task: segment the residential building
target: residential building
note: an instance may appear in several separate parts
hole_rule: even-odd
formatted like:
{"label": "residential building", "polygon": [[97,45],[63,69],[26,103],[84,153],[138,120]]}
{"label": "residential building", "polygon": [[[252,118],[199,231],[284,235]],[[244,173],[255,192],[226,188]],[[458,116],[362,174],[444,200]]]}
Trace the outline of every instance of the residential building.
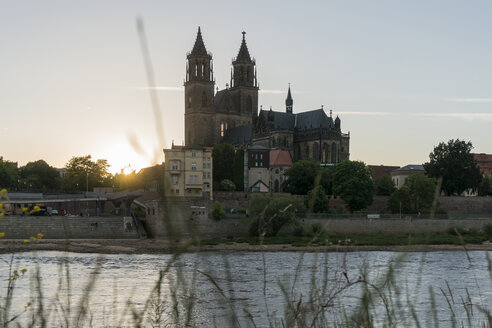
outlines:
{"label": "residential building", "polygon": [[164,149],[165,162],[164,167],[164,192],[165,196],[198,197],[202,197],[212,199],[213,195],[212,191],[213,179],[212,174],[213,170],[212,161],[212,148],[199,146],[180,146],[172,144],[171,149]]}
{"label": "residential building", "polygon": [[474,155],[473,153],[475,160],[476,160],[482,174],[492,174],[492,154],[478,153],[480,154],[475,153]]}
{"label": "residential building", "polygon": [[424,169],[423,165],[406,165],[406,166],[399,168],[395,170],[391,171],[391,176],[396,188],[399,189],[403,186],[407,177],[413,174],[420,173],[425,173],[425,169]]}

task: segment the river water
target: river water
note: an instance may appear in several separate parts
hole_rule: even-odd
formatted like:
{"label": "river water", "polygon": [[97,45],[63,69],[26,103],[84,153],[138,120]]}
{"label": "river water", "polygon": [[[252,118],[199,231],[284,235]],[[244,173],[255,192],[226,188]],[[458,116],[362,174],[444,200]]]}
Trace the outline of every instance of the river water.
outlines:
{"label": "river water", "polygon": [[[192,325],[200,327],[232,327],[234,322],[243,327],[281,326],[297,308],[307,318],[313,319],[317,310],[323,309],[317,317],[324,327],[353,320],[361,304],[368,304],[375,326],[382,326],[389,317],[397,327],[417,326],[416,321],[423,327],[432,326],[438,321],[441,327],[451,327],[455,321],[460,326],[480,326],[484,318],[481,308],[492,309],[492,282],[486,251],[438,251],[425,253],[365,252],[337,253],[266,252],[206,252],[198,254],[184,254],[176,258],[171,255],[113,255],[81,254],[43,251],[0,256],[3,263],[0,271],[1,307],[5,305],[10,268],[18,270],[27,269],[26,273],[15,280],[10,317],[22,312],[29,301],[33,303],[15,321],[27,325],[33,317],[32,312],[38,310],[40,298],[49,327],[63,326],[66,320],[75,322],[81,304],[87,307],[87,316],[81,319],[85,326],[104,327],[134,327],[132,313],[141,313],[146,308],[143,325],[150,327],[159,314],[164,326],[174,327],[177,321],[182,325],[189,315]],[[160,299],[151,296],[161,270],[162,274]],[[366,303],[361,302],[361,294],[367,288],[373,300]],[[42,285],[39,294],[36,280]],[[39,280],[34,278],[39,271]]]}

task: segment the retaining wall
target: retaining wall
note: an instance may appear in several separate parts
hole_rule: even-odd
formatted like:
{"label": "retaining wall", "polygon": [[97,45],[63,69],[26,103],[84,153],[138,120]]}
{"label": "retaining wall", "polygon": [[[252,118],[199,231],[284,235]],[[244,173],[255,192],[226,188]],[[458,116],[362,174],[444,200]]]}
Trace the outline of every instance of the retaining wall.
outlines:
{"label": "retaining wall", "polygon": [[18,216],[8,216],[0,219],[0,232],[5,232],[5,239],[27,239],[32,236],[36,236],[38,233],[42,233],[45,239],[117,239],[138,238],[138,234],[135,230],[131,231],[125,231],[125,229],[122,217],[70,217],[54,216],[50,217]]}

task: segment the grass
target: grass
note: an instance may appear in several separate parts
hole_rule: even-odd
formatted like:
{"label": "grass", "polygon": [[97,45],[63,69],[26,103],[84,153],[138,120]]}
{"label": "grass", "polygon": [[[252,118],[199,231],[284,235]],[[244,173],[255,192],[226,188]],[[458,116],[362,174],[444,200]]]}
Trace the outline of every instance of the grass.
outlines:
{"label": "grass", "polygon": [[[416,234],[389,234],[379,233],[371,234],[353,233],[349,234],[335,233],[326,233],[315,236],[303,236],[281,235],[270,237],[247,237],[225,238],[213,238],[201,240],[199,244],[204,245],[218,245],[223,244],[230,245],[234,243],[246,243],[252,245],[268,245],[289,244],[295,246],[321,246],[340,245],[363,246],[395,246],[418,245],[442,245],[447,244],[451,245],[476,244],[480,244],[489,239],[487,235],[480,233],[474,233],[459,235],[455,235],[447,233],[438,233],[426,234],[422,233]],[[193,243],[198,246],[198,241]]]}

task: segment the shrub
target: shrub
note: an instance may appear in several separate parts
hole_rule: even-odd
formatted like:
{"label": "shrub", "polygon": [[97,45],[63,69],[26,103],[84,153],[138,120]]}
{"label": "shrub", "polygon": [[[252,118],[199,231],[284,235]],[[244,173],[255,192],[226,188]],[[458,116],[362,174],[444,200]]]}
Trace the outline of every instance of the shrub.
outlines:
{"label": "shrub", "polygon": [[225,213],[220,203],[219,202],[215,202],[211,211],[212,218],[216,221],[220,221],[221,220],[225,217]]}
{"label": "shrub", "polygon": [[492,223],[486,223],[483,227],[482,229],[485,235],[490,238],[491,236],[492,238]]}
{"label": "shrub", "polygon": [[294,228],[293,232],[293,235],[297,237],[303,237],[305,234],[305,229],[303,225],[298,225]]}
{"label": "shrub", "polygon": [[236,190],[236,186],[233,181],[232,181],[228,179],[225,179],[220,182],[220,190],[225,191],[234,191]]}
{"label": "shrub", "polygon": [[311,230],[313,234],[314,235],[318,235],[322,234],[323,230],[323,227],[321,223],[317,222],[311,225]]}

